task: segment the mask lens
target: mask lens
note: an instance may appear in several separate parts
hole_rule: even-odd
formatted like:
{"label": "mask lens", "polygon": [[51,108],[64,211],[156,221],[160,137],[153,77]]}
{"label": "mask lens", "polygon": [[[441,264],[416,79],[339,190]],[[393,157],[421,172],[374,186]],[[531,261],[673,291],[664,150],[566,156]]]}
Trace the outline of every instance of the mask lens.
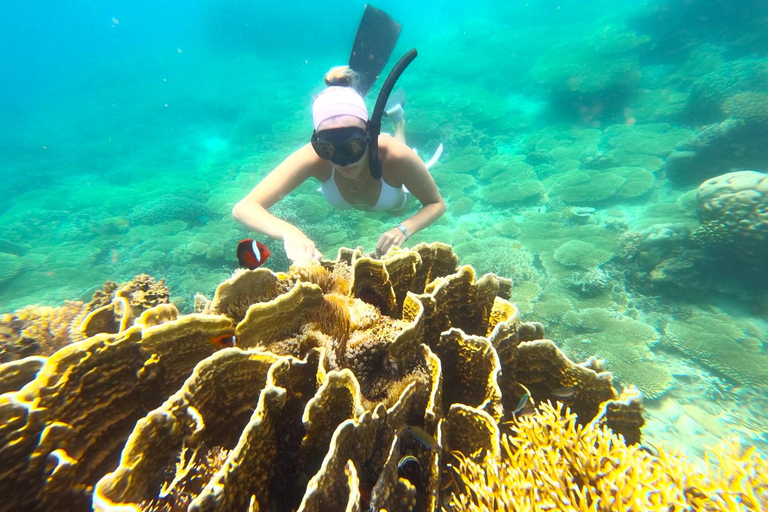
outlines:
{"label": "mask lens", "polygon": [[366,131],[358,127],[348,127],[317,131],[313,133],[311,143],[316,153],[323,159],[328,160],[337,165],[344,166],[351,164],[360,160],[366,151],[368,142],[368,135]]}

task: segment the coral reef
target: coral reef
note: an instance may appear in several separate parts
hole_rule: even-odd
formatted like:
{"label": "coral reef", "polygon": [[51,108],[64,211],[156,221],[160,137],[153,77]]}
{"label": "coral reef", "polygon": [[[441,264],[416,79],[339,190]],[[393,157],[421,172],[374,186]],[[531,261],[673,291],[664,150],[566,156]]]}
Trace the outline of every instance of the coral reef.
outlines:
{"label": "coral reef", "polygon": [[222,215],[213,211],[200,202],[186,197],[171,195],[165,195],[136,206],[128,218],[131,225],[139,225],[146,224],[151,225],[171,221],[183,221],[192,225],[199,225],[204,224],[211,220],[221,219]]}
{"label": "coral reef", "polygon": [[552,186],[555,193],[566,203],[583,205],[587,206],[601,203],[610,199],[630,199],[642,196],[651,190],[655,182],[654,174],[644,168],[624,166],[599,170],[592,169],[582,170],[571,170],[562,175],[556,175],[546,180],[547,184]]}
{"label": "coral reef", "polygon": [[611,282],[609,274],[604,269],[597,267],[593,267],[583,271],[575,272],[567,279],[567,284],[583,294],[589,295],[597,293],[607,289]]}
{"label": "coral reef", "polygon": [[594,424],[578,425],[574,414],[560,404],[542,403],[534,414],[515,420],[501,437],[501,450],[480,460],[463,457],[452,463],[452,477],[447,484],[454,491],[445,509],[453,511],[504,510],[529,511],[552,510],[622,510],[638,512],[650,510],[679,510],[708,511],[762,510],[768,507],[768,460],[751,449],[745,449],[732,439],[710,449],[702,467],[693,464],[668,446],[657,453],[643,446],[631,445],[608,429]]}
{"label": "coral reef", "polygon": [[626,264],[627,279],[638,289],[656,294],[660,292],[671,293],[689,292],[702,286],[700,268],[704,256],[701,250],[696,249],[690,241],[690,228],[687,222],[664,223],[660,222],[642,230],[623,233],[621,240],[621,255]]}
{"label": "coral reef", "polygon": [[536,282],[541,280],[541,276],[534,263],[534,256],[522,246],[520,242],[503,237],[490,237],[480,241],[471,241],[459,244],[454,249],[463,262],[472,266],[479,272],[490,272],[502,277],[511,279],[517,285],[526,281]]}
{"label": "coral reef", "polygon": [[739,118],[729,118],[724,121],[707,126],[692,139],[679,143],[666,159],[664,169],[671,180],[679,184],[694,184],[711,178],[735,168],[762,168],[768,166],[768,151],[763,143],[768,133],[768,125]]}
{"label": "coral reef", "polygon": [[106,282],[102,288],[94,293],[91,301],[87,304],[77,301],[68,301],[62,306],[57,307],[43,306],[28,306],[9,314],[0,315],[0,364],[31,356],[49,356],[59,349],[71,343],[99,333],[115,333],[125,329],[135,318],[148,309],[169,302],[169,293],[164,281],[157,282],[147,274],[140,274],[130,281],[119,285],[113,282]]}
{"label": "coral reef", "polygon": [[768,91],[768,67],[763,60],[752,58],[743,58],[737,60],[723,63],[716,69],[702,76],[692,84],[685,112],[686,117],[700,125],[722,121],[730,114],[725,107],[725,103],[730,103],[739,111],[739,105],[746,106],[742,101],[732,99],[744,93],[763,93]]}
{"label": "coral reef", "polygon": [[744,384],[762,386],[768,385],[768,357],[745,343],[749,338],[743,325],[734,322],[732,318],[722,313],[712,313],[708,314],[696,314],[686,319],[672,319],[666,324],[664,341],[676,349],[734,381]]}
{"label": "coral reef", "polygon": [[0,285],[10,280],[19,273],[23,265],[18,255],[5,252],[0,252]]}
{"label": "coral reef", "polygon": [[611,371],[625,384],[635,384],[648,398],[656,398],[672,387],[672,378],[669,372],[655,364],[651,347],[659,341],[660,335],[653,326],[632,318],[618,315],[607,309],[601,308],[589,308],[564,316],[563,321],[576,334],[563,345],[568,353],[577,357],[597,356],[611,362]]}
{"label": "coral reef", "polygon": [[83,302],[71,301],[60,307],[38,306],[28,306],[12,313],[0,315],[0,363],[6,363],[28,357],[42,355],[47,356],[72,342],[70,335],[74,324],[79,324],[82,320],[83,314],[86,310]]}
{"label": "coral reef", "polygon": [[768,124],[768,93],[762,92],[744,92],[733,95],[723,103],[723,110],[729,116],[742,119],[749,123],[760,125]]}
{"label": "coral reef", "polygon": [[601,249],[588,242],[584,242],[576,240],[571,240],[561,245],[554,253],[554,259],[559,263],[567,267],[574,267],[584,269],[589,269],[597,267],[605,263],[613,257],[613,253],[607,250]]}
{"label": "coral reef", "polygon": [[481,177],[492,182],[492,186],[483,187],[483,199],[492,205],[503,206],[511,206],[523,202],[527,203],[536,202],[544,196],[545,192],[544,186],[538,179],[532,166],[524,162],[524,157],[520,155],[496,155],[485,162],[478,172]]}
{"label": "coral reef", "polygon": [[586,123],[615,115],[626,104],[640,77],[638,50],[650,40],[646,37],[639,37],[624,27],[609,25],[580,41],[573,41],[555,46],[541,57],[534,65],[532,73],[535,80],[551,91],[552,110],[561,114],[565,112]]}
{"label": "coral reef", "polygon": [[691,139],[694,135],[692,131],[672,126],[667,123],[651,123],[639,125],[615,124],[605,129],[605,139],[612,148],[634,154],[642,154],[662,157],[666,157],[678,144]]}
{"label": "coral reef", "polygon": [[547,180],[547,184],[566,203],[588,206],[599,203],[615,196],[619,188],[623,185],[625,180],[620,176],[612,173],[595,170],[571,170],[564,174],[556,174]]}
{"label": "coral reef", "polygon": [[[434,510],[450,498],[440,490],[449,454],[472,458],[500,454],[498,422],[511,420],[521,397],[528,392],[536,403],[551,398],[562,388],[573,390],[568,401],[580,424],[605,425],[631,442],[638,442],[643,421],[640,395],[630,390],[619,398],[611,383],[611,375],[596,361],[575,365],[550,341],[544,339],[541,325],[523,323],[515,306],[506,300],[510,284],[489,273],[478,280],[471,266],[460,267],[449,245],[421,243],[412,250],[393,250],[379,261],[366,256],[359,250],[340,250],[338,258],[313,268],[275,274],[265,269],[239,272],[219,288],[213,301],[198,300],[205,313],[180,316],[170,304],[149,308],[113,333],[100,333],[57,351],[46,360],[36,377],[17,391],[0,396],[0,450],[3,454],[0,484],[8,508],[35,510],[104,510],[193,508],[197,510],[232,509],[326,510],[340,506],[351,509]],[[0,376],[19,374],[2,366]],[[127,301],[117,295],[112,303]]]}

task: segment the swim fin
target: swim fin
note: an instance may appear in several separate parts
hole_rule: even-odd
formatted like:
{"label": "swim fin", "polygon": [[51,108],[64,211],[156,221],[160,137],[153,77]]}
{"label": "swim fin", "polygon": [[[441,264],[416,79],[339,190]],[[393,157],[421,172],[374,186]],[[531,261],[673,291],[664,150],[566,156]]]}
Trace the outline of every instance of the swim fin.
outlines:
{"label": "swim fin", "polygon": [[383,70],[395,46],[401,31],[401,25],[395,21],[386,13],[367,4],[364,13],[359,25],[349,60],[348,65],[359,74],[358,88],[363,97],[369,92]]}
{"label": "swim fin", "polygon": [[384,115],[394,122],[399,122],[403,120],[404,116],[404,112],[403,108],[405,105],[406,98],[403,89],[398,89],[392,93],[385,104]]}

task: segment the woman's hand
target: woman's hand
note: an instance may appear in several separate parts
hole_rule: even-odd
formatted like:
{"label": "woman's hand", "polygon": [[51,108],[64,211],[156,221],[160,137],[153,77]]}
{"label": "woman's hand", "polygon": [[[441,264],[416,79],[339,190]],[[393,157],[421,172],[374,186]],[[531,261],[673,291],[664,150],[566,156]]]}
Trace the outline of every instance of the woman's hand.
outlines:
{"label": "woman's hand", "polygon": [[287,257],[294,263],[301,265],[308,263],[311,259],[319,260],[322,256],[315,246],[314,242],[298,229],[287,231],[283,238],[284,246]]}
{"label": "woman's hand", "polygon": [[398,228],[393,228],[381,235],[376,246],[376,251],[377,257],[387,253],[392,246],[401,246],[407,239],[406,235]]}

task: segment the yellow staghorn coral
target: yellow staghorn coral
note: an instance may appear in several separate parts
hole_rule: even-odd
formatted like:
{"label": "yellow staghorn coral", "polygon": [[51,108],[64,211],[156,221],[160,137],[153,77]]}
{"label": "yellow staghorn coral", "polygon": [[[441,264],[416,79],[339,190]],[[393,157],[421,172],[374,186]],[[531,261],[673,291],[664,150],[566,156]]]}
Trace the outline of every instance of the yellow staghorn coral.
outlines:
{"label": "yellow staghorn coral", "polygon": [[638,445],[628,445],[607,427],[596,422],[580,425],[574,413],[560,403],[556,405],[546,402],[532,415],[516,419],[508,424],[511,430],[501,435],[501,453],[487,455],[479,460],[455,453],[455,462],[443,476],[453,492],[445,502],[443,510],[462,511],[513,510],[520,512],[552,510],[610,512],[618,510],[642,512],[652,510],[679,511],[759,511],[768,506],[768,461],[752,449],[744,451],[733,439],[710,450],[703,468],[667,448],[656,456]]}

